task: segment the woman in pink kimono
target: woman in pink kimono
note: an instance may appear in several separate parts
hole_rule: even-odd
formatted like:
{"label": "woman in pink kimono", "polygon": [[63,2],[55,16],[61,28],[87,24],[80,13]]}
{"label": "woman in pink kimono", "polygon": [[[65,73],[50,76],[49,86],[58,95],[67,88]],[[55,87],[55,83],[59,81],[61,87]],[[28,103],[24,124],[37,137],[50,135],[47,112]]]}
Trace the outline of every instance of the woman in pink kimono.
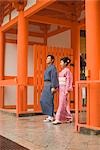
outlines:
{"label": "woman in pink kimono", "polygon": [[65,122],[72,122],[72,116],[70,112],[70,109],[69,96],[70,91],[72,91],[72,74],[69,69],[68,66],[68,64],[72,61],[67,57],[63,57],[65,58],[61,58],[60,63],[62,70],[59,74],[59,104],[57,112],[55,117],[55,121],[52,123],[56,125],[57,124]]}

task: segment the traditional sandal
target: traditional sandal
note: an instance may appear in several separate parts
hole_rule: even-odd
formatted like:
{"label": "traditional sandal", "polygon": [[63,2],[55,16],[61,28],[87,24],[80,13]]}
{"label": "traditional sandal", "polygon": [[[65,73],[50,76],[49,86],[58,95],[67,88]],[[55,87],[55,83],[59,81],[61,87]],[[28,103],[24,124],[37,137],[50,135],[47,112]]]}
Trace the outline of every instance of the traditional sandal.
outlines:
{"label": "traditional sandal", "polygon": [[68,123],[72,123],[73,122],[73,118],[67,118],[66,122]]}
{"label": "traditional sandal", "polygon": [[52,121],[53,125],[61,124],[63,122],[59,121],[56,121],[56,119],[53,123]]}

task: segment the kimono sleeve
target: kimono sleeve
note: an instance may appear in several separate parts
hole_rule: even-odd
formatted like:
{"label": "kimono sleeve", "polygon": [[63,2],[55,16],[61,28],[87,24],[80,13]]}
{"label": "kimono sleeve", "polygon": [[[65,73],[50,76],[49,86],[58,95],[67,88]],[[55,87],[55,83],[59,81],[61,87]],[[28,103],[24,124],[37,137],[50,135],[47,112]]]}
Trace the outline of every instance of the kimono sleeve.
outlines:
{"label": "kimono sleeve", "polygon": [[56,68],[52,68],[51,73],[51,84],[52,88],[58,88],[59,84],[58,80],[58,76]]}
{"label": "kimono sleeve", "polygon": [[72,91],[72,84],[73,80],[72,78],[72,74],[69,69],[66,73],[66,85],[65,92],[68,93],[70,91]]}

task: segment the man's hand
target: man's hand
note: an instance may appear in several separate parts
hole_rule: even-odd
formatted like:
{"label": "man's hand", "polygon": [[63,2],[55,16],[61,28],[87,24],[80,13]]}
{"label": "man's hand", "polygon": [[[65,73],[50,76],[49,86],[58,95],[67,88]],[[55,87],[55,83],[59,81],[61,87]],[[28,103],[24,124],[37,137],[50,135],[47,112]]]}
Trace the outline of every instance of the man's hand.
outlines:
{"label": "man's hand", "polygon": [[55,88],[51,88],[51,92],[52,94],[56,92],[56,89]]}

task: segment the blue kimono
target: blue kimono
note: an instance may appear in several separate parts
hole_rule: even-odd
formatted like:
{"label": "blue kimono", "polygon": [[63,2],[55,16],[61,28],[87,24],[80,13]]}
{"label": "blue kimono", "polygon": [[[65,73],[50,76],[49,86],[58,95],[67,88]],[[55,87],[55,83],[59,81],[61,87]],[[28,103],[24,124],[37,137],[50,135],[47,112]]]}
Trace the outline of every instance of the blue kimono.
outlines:
{"label": "blue kimono", "polygon": [[45,114],[49,116],[53,116],[54,114],[54,94],[51,93],[51,88],[57,88],[59,85],[57,73],[56,67],[52,64],[45,70],[44,77],[44,87],[42,92],[40,101],[43,114]]}

